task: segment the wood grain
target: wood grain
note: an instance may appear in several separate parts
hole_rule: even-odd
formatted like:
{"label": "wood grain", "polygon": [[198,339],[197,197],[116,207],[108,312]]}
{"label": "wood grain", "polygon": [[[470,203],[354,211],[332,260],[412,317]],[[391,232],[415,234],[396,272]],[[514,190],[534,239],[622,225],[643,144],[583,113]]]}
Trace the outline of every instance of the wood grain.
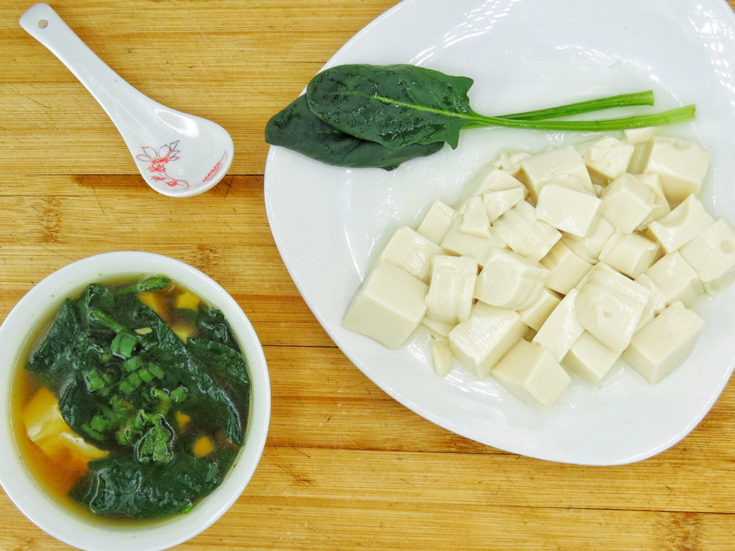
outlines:
{"label": "wood grain", "polygon": [[[143,249],[183,260],[213,276],[232,294],[251,319],[264,345],[273,385],[272,421],[265,453],[251,483],[233,507],[213,527],[179,547],[183,550],[266,549],[623,549],[722,550],[735,548],[735,386],[731,383],[699,426],[682,442],[654,458],[629,466],[597,468],[555,464],[526,458],[472,442],[430,423],[388,397],[345,358],[313,317],[287,273],[269,231],[263,200],[263,169],[267,150],[262,129],[270,116],[299,93],[310,76],[359,29],[397,2],[393,0],[153,0],[54,2],[54,7],[92,48],[130,83],[164,103],[216,120],[232,132],[237,152],[230,176],[206,195],[175,202],[147,190],[110,121],[65,68],[19,28],[16,20],[30,3],[8,0],[0,4],[0,261],[0,320],[4,318],[20,297],[46,274],[74,260],[108,250]],[[60,550],[69,548],[38,530],[0,492],[0,550]]]}

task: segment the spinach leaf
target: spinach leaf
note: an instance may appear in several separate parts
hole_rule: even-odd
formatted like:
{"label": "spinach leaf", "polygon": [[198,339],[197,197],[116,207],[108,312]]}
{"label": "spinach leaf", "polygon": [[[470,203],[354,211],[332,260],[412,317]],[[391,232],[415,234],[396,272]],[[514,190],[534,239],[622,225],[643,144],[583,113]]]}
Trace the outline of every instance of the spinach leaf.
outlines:
{"label": "spinach leaf", "polygon": [[689,105],[658,113],[600,120],[549,120],[555,118],[626,105],[652,104],[651,94],[647,92],[615,96],[502,116],[485,116],[472,110],[468,96],[472,80],[466,77],[447,75],[441,72],[406,64],[380,66],[363,64],[336,66],[319,73],[308,83],[306,95],[309,109],[326,124],[360,139],[377,142],[393,150],[415,144],[447,143],[453,148],[457,146],[461,129],[494,126],[518,128],[572,131],[598,131],[666,125],[692,120],[695,115],[695,105]]}
{"label": "spinach leaf", "polygon": [[49,387],[52,391],[57,392],[66,379],[68,373],[76,369],[76,362],[74,358],[73,351],[77,342],[77,335],[81,330],[77,314],[70,300],[66,299],[62,304],[45,338],[32,353],[25,367],[42,383]]}
{"label": "spinach leaf", "polygon": [[266,125],[265,138],[267,143],[286,147],[310,157],[334,165],[348,167],[372,167],[392,170],[405,161],[434,153],[443,147],[443,142],[438,142],[426,145],[413,144],[393,150],[376,142],[358,138],[335,128],[318,118],[309,108],[306,96],[302,95],[280,112],[273,116]]}
{"label": "spinach leaf", "polygon": [[220,343],[201,338],[190,338],[186,344],[188,350],[200,365],[206,366],[207,371],[215,381],[218,387],[222,388],[235,406],[238,412],[241,426],[246,426],[250,401],[250,381],[245,361],[241,353],[230,347]]}
{"label": "spinach leaf", "polygon": [[205,305],[200,305],[196,319],[194,321],[197,327],[197,334],[201,337],[221,343],[239,351],[239,347],[222,312],[218,310]]}
{"label": "spinach leaf", "polygon": [[113,311],[115,298],[111,290],[103,285],[95,284],[89,284],[78,299],[73,302],[79,314],[80,325],[85,328],[90,328],[90,325],[94,329],[99,327],[93,317],[92,312],[96,310],[107,312]]}
{"label": "spinach leaf", "polygon": [[187,510],[197,498],[205,496],[218,486],[236,457],[237,450],[219,448],[204,460],[183,452],[177,453],[168,464],[147,463],[142,464],[131,457],[109,457],[90,462],[88,472],[72,490],[69,496],[85,505],[94,513],[106,516],[122,516],[138,519],[154,519]]}
{"label": "spinach leaf", "polygon": [[73,344],[75,335],[79,328],[79,323],[74,309],[70,300],[66,299],[62,304],[55,318],[49,331],[41,343],[32,353],[26,367],[35,374],[38,375],[50,370],[56,358],[70,349]]}
{"label": "spinach leaf", "polygon": [[[59,408],[65,421],[74,432],[86,438],[92,436],[86,429],[103,404],[100,400],[88,394],[85,384],[80,373],[73,373],[66,377],[66,381],[58,391]],[[103,443],[109,445],[111,441],[103,442],[107,439],[102,435],[96,435],[95,444]]]}
{"label": "spinach leaf", "polygon": [[306,96],[310,110],[324,122],[342,131],[362,139],[377,142],[393,150],[412,144],[427,144],[446,141],[453,149],[457,147],[460,129],[474,120],[467,93],[473,82],[471,78],[449,75],[426,68],[403,64],[381,66],[353,64],[333,67],[318,74],[308,84]]}

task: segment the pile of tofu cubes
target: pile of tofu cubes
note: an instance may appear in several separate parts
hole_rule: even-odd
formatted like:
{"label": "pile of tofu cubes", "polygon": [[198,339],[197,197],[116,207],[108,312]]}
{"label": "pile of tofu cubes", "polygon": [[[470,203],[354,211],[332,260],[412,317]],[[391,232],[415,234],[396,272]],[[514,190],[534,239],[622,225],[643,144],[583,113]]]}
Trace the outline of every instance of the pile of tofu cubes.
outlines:
{"label": "pile of tofu cubes", "polygon": [[735,233],[723,219],[713,220],[697,197],[708,169],[709,153],[691,141],[658,135],[655,128],[628,130],[624,136],[604,136],[585,143],[550,149],[533,155],[523,152],[504,152],[467,185],[455,209],[438,200],[431,205],[416,229],[405,226],[396,230],[352,300],[343,319],[343,326],[394,348],[401,346],[421,324],[431,332],[431,355],[436,372],[445,376],[458,361],[482,378],[492,375],[505,389],[530,404],[548,406],[556,402],[570,382],[569,372],[597,386],[620,358],[654,384],[678,367],[691,354],[704,321],[690,308],[703,294],[715,294],[735,277]]}

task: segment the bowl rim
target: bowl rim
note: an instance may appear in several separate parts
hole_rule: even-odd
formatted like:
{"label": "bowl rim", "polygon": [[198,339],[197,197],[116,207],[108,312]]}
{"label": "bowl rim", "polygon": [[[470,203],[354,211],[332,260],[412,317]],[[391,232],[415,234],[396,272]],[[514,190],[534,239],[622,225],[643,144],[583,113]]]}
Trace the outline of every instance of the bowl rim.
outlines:
{"label": "bowl rim", "polygon": [[[249,482],[263,453],[270,420],[271,396],[268,369],[262,346],[251,323],[237,302],[213,279],[194,267],[173,258],[154,253],[135,251],[114,251],[83,258],[66,265],[48,275],[31,288],[10,311],[0,327],[0,350],[14,350],[12,354],[0,355],[0,395],[5,398],[0,418],[0,447],[8,451],[8,460],[0,462],[0,484],[8,496],[23,514],[41,529],[61,541],[84,550],[122,551],[135,547],[136,551],[155,551],[172,547],[199,534],[220,518],[239,497]],[[196,505],[191,512],[165,520],[153,522],[114,524],[99,523],[82,518],[59,503],[42,489],[24,465],[12,432],[11,396],[16,369],[28,339],[66,297],[78,294],[87,284],[111,277],[165,274],[223,312],[247,360],[251,384],[251,405],[244,444],[234,464],[220,486]]]}

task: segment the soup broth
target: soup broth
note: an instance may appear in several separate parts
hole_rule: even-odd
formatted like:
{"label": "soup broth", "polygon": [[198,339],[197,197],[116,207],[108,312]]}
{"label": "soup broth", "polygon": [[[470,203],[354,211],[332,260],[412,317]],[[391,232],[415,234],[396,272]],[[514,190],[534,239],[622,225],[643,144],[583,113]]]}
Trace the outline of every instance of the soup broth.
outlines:
{"label": "soup broth", "polygon": [[76,298],[65,300],[53,319],[32,343],[17,371],[12,397],[13,427],[19,450],[35,479],[55,499],[76,511],[112,519],[156,519],[187,511],[222,482],[243,444],[250,404],[250,386],[246,363],[223,315],[193,293],[160,275],[146,279],[90,285]]}

